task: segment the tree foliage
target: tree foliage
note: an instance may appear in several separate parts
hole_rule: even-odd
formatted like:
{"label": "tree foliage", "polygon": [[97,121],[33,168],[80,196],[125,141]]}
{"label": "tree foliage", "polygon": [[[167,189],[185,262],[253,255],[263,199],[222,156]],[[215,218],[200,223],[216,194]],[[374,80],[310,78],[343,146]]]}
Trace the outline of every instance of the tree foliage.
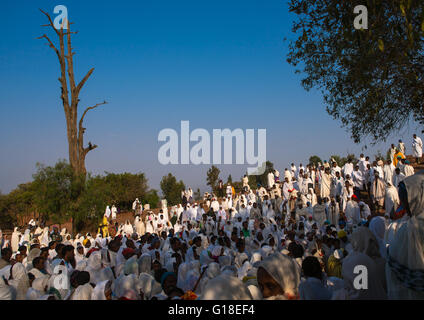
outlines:
{"label": "tree foliage", "polygon": [[[322,91],[327,108],[327,112],[349,130],[352,137],[357,144],[366,136],[370,136],[376,141],[385,141],[388,134],[400,130],[410,118],[424,123],[424,57],[423,53],[424,17],[424,0],[354,0],[350,1],[328,0],[290,0],[289,10],[296,15],[292,30],[296,37],[290,41],[287,62],[298,68],[296,72],[305,74],[301,84],[307,90],[316,87]],[[355,30],[354,25],[354,8],[358,5],[365,5],[368,10],[369,21],[368,29]]]}
{"label": "tree foliage", "polygon": [[315,155],[314,155],[309,158],[309,164],[313,164],[316,168],[320,162],[322,164],[323,162],[320,157],[319,157]]}
{"label": "tree foliage", "polygon": [[331,155],[328,162],[331,164],[332,160],[337,161],[335,162],[339,165],[338,166],[342,167],[347,163],[349,159],[351,160],[353,164],[357,163],[358,161],[354,154],[349,154],[345,157],[344,157],[337,155]]}
{"label": "tree foliage", "polygon": [[37,165],[37,170],[33,177],[33,181],[26,184],[22,184],[8,194],[0,196],[0,222],[2,227],[9,227],[16,223],[21,224],[19,219],[32,213],[34,213],[46,221],[50,220],[56,223],[62,223],[72,218],[74,230],[78,232],[84,228],[96,225],[102,217],[107,205],[115,204],[121,210],[131,210],[133,200],[138,197],[143,204],[149,203],[152,208],[156,208],[159,200],[156,190],[149,190],[146,177],[143,173],[135,174],[125,173],[119,174],[109,173],[93,176],[89,174],[86,178],[75,174],[73,169],[66,161],[62,160],[52,166]]}
{"label": "tree foliage", "polygon": [[168,175],[163,177],[160,183],[160,186],[164,197],[167,201],[169,206],[173,206],[179,204],[181,201],[181,191],[185,190],[185,186],[182,180],[181,179],[178,183],[176,177],[169,173]]}
{"label": "tree foliage", "polygon": [[217,190],[217,184],[219,180],[219,178],[220,170],[216,167],[213,164],[212,166],[207,172],[207,185],[211,186],[212,192],[216,192]]}

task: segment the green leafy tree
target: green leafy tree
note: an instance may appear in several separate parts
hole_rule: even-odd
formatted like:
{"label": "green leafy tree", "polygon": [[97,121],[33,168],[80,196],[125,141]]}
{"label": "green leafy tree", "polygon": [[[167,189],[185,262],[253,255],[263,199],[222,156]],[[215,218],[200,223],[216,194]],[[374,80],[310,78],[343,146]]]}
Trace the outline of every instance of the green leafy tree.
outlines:
{"label": "green leafy tree", "polygon": [[55,164],[55,166],[45,166],[41,164],[37,163],[37,171],[33,176],[34,203],[37,209],[46,220],[53,220],[59,223],[61,223],[72,217],[71,208],[71,203],[76,202],[81,192],[83,187],[75,176],[72,168],[66,161],[62,160]]}
{"label": "green leafy tree", "polygon": [[[424,124],[424,47],[424,0],[401,0],[397,1],[379,0],[373,1],[353,0],[349,1],[331,0],[290,0],[288,9],[295,14],[292,30],[294,37],[290,39],[289,51],[287,61],[296,68],[296,73],[303,73],[302,85],[307,90],[314,88],[321,90],[323,94],[327,112],[349,130],[355,143],[359,143],[366,136],[373,137],[374,143],[386,140],[390,133],[398,131],[412,118]],[[368,29],[354,29],[354,20],[359,15],[354,13],[354,8],[358,5],[364,5],[368,8],[369,22]]]}
{"label": "green leafy tree", "polygon": [[250,189],[255,190],[257,189],[257,181],[256,177],[258,176],[254,175],[249,175],[248,178],[248,182]]}
{"label": "green leafy tree", "polygon": [[22,226],[24,218],[31,213],[35,213],[36,209],[34,202],[33,184],[31,183],[21,184],[15,189],[6,195],[0,195],[0,228],[7,229],[13,229],[14,226],[18,225]]}
{"label": "green leafy tree", "polygon": [[147,179],[143,173],[134,174],[128,173],[122,173],[118,174],[112,173],[106,173],[105,179],[104,183],[110,187],[110,197],[109,201],[114,203],[116,205],[122,210],[131,210],[133,201],[138,197],[139,199],[143,199],[147,196],[148,188]]}
{"label": "green leafy tree", "polygon": [[148,191],[145,196],[141,198],[142,203],[148,203],[150,206],[150,208],[154,209],[159,207],[160,199],[159,194],[158,196],[158,191],[154,189],[152,189]]}
{"label": "green leafy tree", "polygon": [[88,174],[86,178],[75,174],[69,163],[63,160],[52,166],[37,165],[37,170],[33,177],[33,181],[29,183],[20,185],[7,195],[0,196],[0,223],[2,227],[17,223],[21,224],[25,217],[32,213],[36,213],[43,220],[55,223],[62,223],[72,218],[74,233],[83,230],[93,230],[103,216],[106,205],[115,204],[122,210],[130,209],[133,201],[137,197],[144,203],[150,203],[153,208],[158,204],[159,198],[157,191],[148,189],[147,180],[142,173],[136,174],[124,173],[120,174],[108,173],[104,176],[100,175],[94,176]]}
{"label": "green leafy tree", "polygon": [[320,163],[322,164],[323,162],[320,157],[319,157],[315,155],[314,155],[310,157],[309,160],[309,164],[313,164],[316,168],[317,167],[319,162]]}
{"label": "green leafy tree", "polygon": [[231,174],[230,174],[227,179],[227,184],[232,184],[233,182]]}
{"label": "green leafy tree", "polygon": [[217,184],[219,180],[219,178],[220,170],[216,167],[213,164],[212,166],[207,172],[207,186],[208,184],[211,188],[213,193],[217,191]]}
{"label": "green leafy tree", "polygon": [[346,158],[346,159],[350,159],[351,160],[353,164],[355,164],[359,161],[358,160],[354,154],[348,154]]}
{"label": "green leafy tree", "polygon": [[168,175],[163,177],[160,183],[160,186],[163,194],[168,203],[169,206],[173,206],[179,204],[181,201],[181,191],[185,190],[185,186],[183,182],[181,179],[178,183],[177,180],[170,172]]}

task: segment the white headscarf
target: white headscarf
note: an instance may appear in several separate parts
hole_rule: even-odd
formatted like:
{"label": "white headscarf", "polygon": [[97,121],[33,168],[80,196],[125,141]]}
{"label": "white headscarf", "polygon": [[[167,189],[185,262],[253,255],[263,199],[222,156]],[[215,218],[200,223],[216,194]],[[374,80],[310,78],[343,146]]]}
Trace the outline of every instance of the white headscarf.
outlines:
{"label": "white headscarf", "polygon": [[71,300],[91,300],[92,295],[93,291],[93,287],[89,284],[91,283],[87,283],[83,285],[80,285],[76,288]]}
{"label": "white headscarf", "polygon": [[181,289],[185,292],[188,290],[192,289],[190,288],[186,288],[187,286],[187,276],[190,269],[190,264],[188,263],[181,263],[178,269],[177,287]]}
{"label": "white headscarf", "polygon": [[247,287],[251,294],[254,300],[262,300],[263,298],[262,294],[258,287],[254,285],[250,285]]}
{"label": "white headscarf", "polygon": [[376,238],[369,228],[361,226],[361,227],[356,228],[356,230],[352,233],[350,241],[352,246],[355,251],[361,252],[366,254],[372,258],[380,257],[379,249],[379,245]]}
{"label": "white headscarf", "polygon": [[102,259],[100,251],[95,251],[90,254],[90,255],[87,261],[87,266],[84,270],[90,273],[90,282],[94,284],[98,283],[99,274],[102,267]]}
{"label": "white headscarf", "polygon": [[[382,299],[386,299],[387,295],[380,280],[375,263],[369,256],[361,252],[353,251],[344,258],[342,268],[342,275],[345,286],[343,290],[336,291],[333,296],[333,299],[338,299],[339,296],[343,299],[359,300]],[[354,283],[358,275],[355,269],[358,265],[365,266],[367,271],[368,287],[367,289],[356,289]]]}
{"label": "white headscarf", "polygon": [[15,288],[17,294],[16,299],[19,300],[25,300],[25,298],[27,291],[29,287],[29,280],[27,275],[26,270],[22,263],[16,263],[11,267],[11,271],[13,279],[9,280],[9,284]]}
{"label": "white headscarf", "polygon": [[138,287],[144,294],[144,300],[149,300],[154,296],[162,292],[162,288],[160,284],[156,281],[152,275],[145,273],[141,273],[139,277]]}
{"label": "white headscarf", "polygon": [[300,278],[299,269],[295,261],[291,258],[278,252],[269,256],[258,265],[264,269],[280,286],[284,292],[292,296],[296,296],[298,292],[299,282],[300,284]]}
{"label": "white headscarf", "polygon": [[9,285],[7,285],[3,279],[4,278],[0,276],[0,300],[12,300],[13,298],[12,290]]}
{"label": "white headscarf", "polygon": [[135,274],[138,278],[139,272],[139,268],[138,259],[136,255],[134,255],[125,262],[124,270],[124,274],[128,275],[131,274]]}
{"label": "white headscarf", "polygon": [[134,274],[129,274],[131,275],[122,275],[120,276],[114,281],[112,290],[117,298],[120,298],[124,296],[128,290],[133,290],[137,292],[138,281],[138,277]]}
{"label": "white headscarf", "polygon": [[110,280],[105,280],[105,281],[98,283],[92,291],[91,300],[106,300],[105,291],[106,285],[109,281]]}
{"label": "white headscarf", "polygon": [[244,284],[238,278],[223,274],[213,279],[209,280],[204,289],[199,299],[202,300],[253,300],[252,296],[250,292]]}
{"label": "white headscarf", "polygon": [[138,260],[139,268],[139,273],[146,273],[151,274],[151,267],[152,259],[150,255],[151,254],[146,253],[144,254],[142,254]]}
{"label": "white headscarf", "polygon": [[369,230],[373,233],[377,240],[379,246],[379,250],[380,254],[384,259],[386,256],[386,248],[384,242],[385,233],[387,228],[386,226],[386,222],[385,218],[380,216],[375,216],[377,217],[372,218],[369,225]]}

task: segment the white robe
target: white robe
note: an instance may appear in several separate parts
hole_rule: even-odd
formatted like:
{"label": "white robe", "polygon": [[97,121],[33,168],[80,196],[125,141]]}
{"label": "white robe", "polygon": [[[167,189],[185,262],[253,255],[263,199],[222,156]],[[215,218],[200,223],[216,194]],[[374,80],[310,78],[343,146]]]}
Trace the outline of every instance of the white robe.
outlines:
{"label": "white robe", "polygon": [[386,164],[385,164],[383,169],[384,173],[384,178],[387,184],[388,183],[392,183],[393,174],[395,173],[395,168],[393,164],[391,163],[390,165]]}
{"label": "white robe", "polygon": [[331,197],[330,196],[331,184],[331,175],[329,174],[324,173],[322,174],[321,183],[320,194],[322,198],[328,197],[327,198]]}
{"label": "white robe", "polygon": [[15,227],[15,229],[13,233],[12,232],[11,241],[11,247],[13,252],[17,252],[19,248],[19,238],[21,235],[22,234],[18,231],[16,230],[19,229]]}
{"label": "white robe", "polygon": [[113,205],[111,210],[112,216],[112,220],[115,220],[116,218],[117,212],[117,208],[114,206]]}
{"label": "white robe", "polygon": [[413,152],[413,156],[417,158],[423,157],[422,156],[422,149],[423,145],[422,141],[420,137],[415,137],[417,138],[414,138],[412,146]]}
{"label": "white robe", "polygon": [[397,208],[400,202],[397,189],[392,185],[393,186],[389,186],[386,188],[385,203],[385,214],[389,216],[393,208],[394,212]]}

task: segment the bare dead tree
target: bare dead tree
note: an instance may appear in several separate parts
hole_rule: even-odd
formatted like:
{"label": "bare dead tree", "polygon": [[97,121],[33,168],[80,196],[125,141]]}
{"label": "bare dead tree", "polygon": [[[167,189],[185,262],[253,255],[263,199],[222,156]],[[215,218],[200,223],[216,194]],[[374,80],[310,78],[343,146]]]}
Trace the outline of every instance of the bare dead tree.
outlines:
{"label": "bare dead tree", "polygon": [[[61,74],[59,80],[61,87],[61,97],[66,119],[69,154],[69,162],[75,173],[79,175],[86,175],[85,159],[88,152],[97,148],[98,146],[89,142],[87,147],[84,147],[84,135],[86,128],[83,127],[83,122],[87,112],[107,103],[106,101],[97,104],[86,108],[78,122],[78,113],[79,95],[83,87],[95,69],[91,68],[78,84],[75,80],[73,60],[74,53],[72,48],[71,41],[71,35],[79,32],[71,32],[70,26],[74,24],[64,19],[62,23],[60,30],[56,29],[49,14],[40,9],[40,10],[47,18],[49,23],[41,26],[52,28],[59,39],[59,47],[57,48],[46,34],[44,34],[36,39],[47,39],[47,45],[55,51],[59,61]],[[64,31],[65,22],[68,30]]]}

